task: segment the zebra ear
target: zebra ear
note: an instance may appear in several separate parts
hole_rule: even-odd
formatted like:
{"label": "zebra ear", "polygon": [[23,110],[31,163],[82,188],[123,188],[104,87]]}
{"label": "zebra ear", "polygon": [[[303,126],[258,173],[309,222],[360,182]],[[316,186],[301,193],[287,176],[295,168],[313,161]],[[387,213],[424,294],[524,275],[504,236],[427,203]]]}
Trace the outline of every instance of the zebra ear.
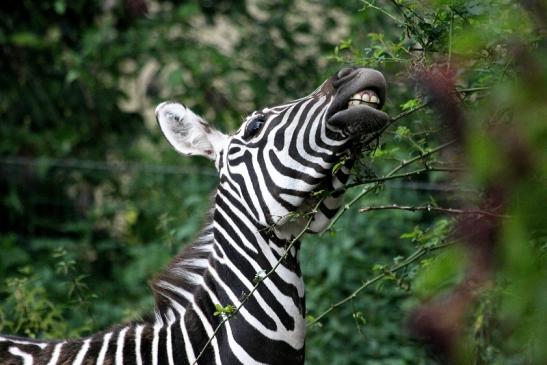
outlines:
{"label": "zebra ear", "polygon": [[228,136],[211,127],[208,123],[185,106],[175,102],[163,102],[157,106],[155,111],[157,120],[164,135],[171,145],[180,153],[187,155],[199,155],[204,156],[214,161],[224,146]]}

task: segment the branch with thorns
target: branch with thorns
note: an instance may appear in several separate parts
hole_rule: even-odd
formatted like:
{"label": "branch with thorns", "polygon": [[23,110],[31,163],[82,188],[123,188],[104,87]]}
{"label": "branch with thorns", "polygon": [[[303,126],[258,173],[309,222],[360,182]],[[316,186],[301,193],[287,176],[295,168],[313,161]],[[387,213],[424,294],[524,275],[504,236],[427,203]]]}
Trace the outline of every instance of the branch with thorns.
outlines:
{"label": "branch with thorns", "polygon": [[492,212],[484,210],[478,209],[460,209],[454,208],[440,207],[428,204],[421,206],[402,206],[394,204],[392,205],[386,205],[372,206],[366,207],[359,209],[359,213],[365,213],[373,211],[386,210],[400,210],[414,212],[419,211],[423,211],[432,212],[432,211],[445,213],[449,214],[464,215],[472,215],[483,216],[483,215],[495,217],[509,217],[506,215],[502,215]]}
{"label": "branch with thorns", "polygon": [[332,304],[324,311],[316,317],[309,321],[306,326],[311,327],[319,322],[321,319],[334,310],[356,298],[360,292],[387,277],[394,274],[416,262],[425,256],[430,253],[444,248],[453,245],[454,241],[430,247],[420,247],[401,262],[393,265],[371,279],[365,281],[355,290],[351,294],[337,302]]}

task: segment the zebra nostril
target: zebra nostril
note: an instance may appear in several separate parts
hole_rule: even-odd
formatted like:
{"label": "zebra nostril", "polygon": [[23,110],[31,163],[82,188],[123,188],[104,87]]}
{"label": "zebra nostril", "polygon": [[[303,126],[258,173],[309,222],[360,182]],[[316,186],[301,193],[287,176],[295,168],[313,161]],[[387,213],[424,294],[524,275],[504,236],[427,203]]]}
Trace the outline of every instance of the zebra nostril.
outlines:
{"label": "zebra nostril", "polygon": [[349,75],[350,74],[354,71],[354,70],[355,69],[347,67],[349,68],[344,68],[342,69],[338,72],[337,77],[339,79]]}

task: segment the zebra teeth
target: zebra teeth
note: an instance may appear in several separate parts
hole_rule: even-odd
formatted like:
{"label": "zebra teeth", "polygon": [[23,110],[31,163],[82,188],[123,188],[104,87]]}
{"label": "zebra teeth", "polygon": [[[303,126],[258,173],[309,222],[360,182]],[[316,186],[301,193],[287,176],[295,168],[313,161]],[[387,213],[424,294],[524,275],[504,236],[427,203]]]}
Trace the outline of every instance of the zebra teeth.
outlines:
{"label": "zebra teeth", "polygon": [[348,103],[348,108],[359,105],[366,105],[378,109],[380,104],[380,100],[378,96],[374,91],[370,90],[363,90],[354,94],[350,99]]}

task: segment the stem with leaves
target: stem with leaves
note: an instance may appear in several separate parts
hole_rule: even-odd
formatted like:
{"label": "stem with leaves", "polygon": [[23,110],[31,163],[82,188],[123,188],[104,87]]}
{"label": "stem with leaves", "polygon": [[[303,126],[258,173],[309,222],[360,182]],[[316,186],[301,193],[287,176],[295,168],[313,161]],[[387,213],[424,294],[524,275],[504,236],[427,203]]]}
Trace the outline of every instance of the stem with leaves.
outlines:
{"label": "stem with leaves", "polygon": [[477,215],[479,216],[484,215],[496,217],[500,217],[501,215],[491,212],[483,210],[477,209],[463,209],[440,207],[431,205],[415,206],[402,206],[394,204],[392,205],[387,205],[371,206],[359,209],[359,213],[366,213],[371,211],[386,210],[399,210],[415,212],[418,211],[426,211],[428,212],[433,211],[451,214],[459,214]]}
{"label": "stem with leaves", "polygon": [[319,315],[307,323],[307,327],[311,327],[332,311],[356,298],[360,292],[381,280],[416,262],[429,253],[444,248],[453,244],[453,242],[448,242],[450,243],[441,244],[431,247],[424,246],[419,248],[400,263],[394,265],[383,272],[368,280],[363,282],[361,285],[348,296],[333,304]]}
{"label": "stem with leaves", "polygon": [[373,191],[378,187],[381,182],[391,179],[396,173],[405,167],[415,162],[423,159],[448,147],[455,142],[451,141],[443,144],[432,149],[408,160],[403,161],[393,169],[384,176],[375,180],[372,186],[367,186],[362,189],[353,199],[342,207],[333,218],[329,224],[321,233],[322,234],[330,230],[342,215],[348,210],[357,202],[369,193]]}
{"label": "stem with leaves", "polygon": [[429,172],[459,172],[463,169],[455,168],[446,168],[428,167],[425,168],[419,169],[409,172],[374,178],[371,178],[359,181],[355,183],[350,184],[345,188],[350,188],[367,184],[374,183],[378,183],[396,179],[401,179],[419,175]]}
{"label": "stem with leaves", "polygon": [[363,11],[367,9],[367,8],[371,8],[381,12],[396,22],[401,25],[402,25],[406,24],[404,22],[382,8],[377,6],[366,0],[362,0],[364,7],[360,10]]}

